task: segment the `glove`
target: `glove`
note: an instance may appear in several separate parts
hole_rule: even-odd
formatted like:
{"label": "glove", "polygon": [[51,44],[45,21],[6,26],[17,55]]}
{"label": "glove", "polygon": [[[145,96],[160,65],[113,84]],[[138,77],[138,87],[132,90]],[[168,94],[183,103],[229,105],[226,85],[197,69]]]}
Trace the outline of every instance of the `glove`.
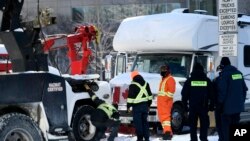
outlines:
{"label": "glove", "polygon": [[84,86],[86,90],[89,94],[90,98],[91,97],[95,95],[94,93],[87,84],[84,84]]}
{"label": "glove", "polygon": [[218,103],[216,107],[216,109],[219,113],[223,113],[223,104],[222,103]]}
{"label": "glove", "polygon": [[182,101],[183,107],[185,112],[188,112],[189,110],[188,103],[186,101]]}
{"label": "glove", "polygon": [[214,111],[215,107],[214,109],[214,105],[209,105],[208,111],[209,110],[210,111]]}
{"label": "glove", "polygon": [[85,87],[86,91],[90,91],[91,90],[89,86],[86,84],[84,84],[84,89]]}
{"label": "glove", "polygon": [[129,115],[132,111],[130,107],[128,109],[127,107],[127,112]]}
{"label": "glove", "polygon": [[187,112],[189,111],[189,107],[186,105],[184,105],[184,109],[186,113]]}
{"label": "glove", "polygon": [[120,114],[117,112],[115,112],[112,116],[112,118],[119,120]]}

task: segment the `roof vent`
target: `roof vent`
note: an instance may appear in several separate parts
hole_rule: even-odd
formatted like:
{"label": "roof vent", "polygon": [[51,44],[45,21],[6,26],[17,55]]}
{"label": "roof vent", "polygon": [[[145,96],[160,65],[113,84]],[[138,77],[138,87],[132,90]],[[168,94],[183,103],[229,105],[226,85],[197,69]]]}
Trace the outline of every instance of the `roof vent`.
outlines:
{"label": "roof vent", "polygon": [[207,11],[205,10],[194,10],[194,13],[197,14],[201,14],[206,15],[207,13]]}

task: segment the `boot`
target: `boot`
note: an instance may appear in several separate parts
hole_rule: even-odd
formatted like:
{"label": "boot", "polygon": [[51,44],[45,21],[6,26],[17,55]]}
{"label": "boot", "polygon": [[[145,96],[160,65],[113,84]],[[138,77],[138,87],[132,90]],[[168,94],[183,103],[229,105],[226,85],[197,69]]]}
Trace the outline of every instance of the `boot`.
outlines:
{"label": "boot", "polygon": [[162,139],[165,140],[171,140],[172,138],[172,134],[170,132],[166,132],[165,135],[164,133]]}
{"label": "boot", "polygon": [[143,141],[143,136],[137,136],[137,141]]}

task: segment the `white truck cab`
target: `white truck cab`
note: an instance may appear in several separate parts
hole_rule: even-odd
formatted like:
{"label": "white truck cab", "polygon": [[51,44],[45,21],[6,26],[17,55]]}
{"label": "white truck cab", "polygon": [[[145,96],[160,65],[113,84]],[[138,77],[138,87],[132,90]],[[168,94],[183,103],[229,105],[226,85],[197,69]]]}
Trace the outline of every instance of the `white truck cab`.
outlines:
{"label": "white truck cab", "polygon": [[[122,123],[132,123],[132,117],[126,114],[126,102],[128,87],[131,82],[130,73],[125,71],[127,60],[127,53],[137,53],[131,71],[138,70],[145,80],[150,84],[151,90],[154,96],[153,103],[151,107],[148,120],[152,123],[158,122],[156,99],[161,78],[159,73],[160,66],[167,64],[170,66],[172,74],[176,82],[176,91],[174,95],[174,105],[172,111],[172,127],[174,132],[179,132],[181,131],[186,119],[181,101],[181,93],[182,87],[187,77],[189,76],[195,62],[199,62],[203,65],[208,76],[211,80],[215,78],[217,71],[214,69],[219,65],[221,58],[218,54],[219,48],[218,18],[215,16],[195,14],[193,13],[178,13],[174,12],[170,13],[133,17],[124,19],[120,25],[114,37],[113,44],[114,50],[118,52],[116,62],[115,77],[109,81],[113,92],[113,102],[119,104],[119,110],[123,113],[121,119]],[[250,52],[250,17],[243,15],[237,19],[239,19],[237,57],[230,57],[231,63],[239,69],[243,74],[248,87],[250,89],[250,59],[248,55]],[[250,119],[248,115],[245,113],[241,120],[246,120]],[[250,95],[248,90],[247,97],[248,99]]]}

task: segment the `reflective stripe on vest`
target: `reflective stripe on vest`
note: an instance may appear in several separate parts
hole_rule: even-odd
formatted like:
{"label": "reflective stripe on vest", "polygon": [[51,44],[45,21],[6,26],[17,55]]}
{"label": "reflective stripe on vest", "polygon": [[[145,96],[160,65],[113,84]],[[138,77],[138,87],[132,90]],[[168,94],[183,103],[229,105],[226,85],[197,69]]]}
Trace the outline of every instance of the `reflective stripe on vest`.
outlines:
{"label": "reflective stripe on vest", "polygon": [[191,86],[195,86],[198,87],[196,86],[201,87],[206,87],[207,85],[207,81],[191,81]]}
{"label": "reflective stripe on vest", "polygon": [[91,98],[93,102],[95,100],[97,96],[95,95],[94,94]]}
{"label": "reflective stripe on vest", "polygon": [[167,96],[171,98],[173,98],[174,94],[174,93],[169,92],[165,92],[165,87],[167,80],[171,77],[173,76],[169,76],[169,77],[165,79],[161,85],[160,90],[158,93],[158,96]]}
{"label": "reflective stripe on vest", "polygon": [[[137,82],[133,82],[130,84],[134,84],[136,85],[140,88],[140,92],[138,94],[135,99],[131,98],[127,98],[127,102],[130,103],[136,104],[138,103],[145,102],[149,100],[152,100],[152,96],[149,96],[147,91],[146,89],[147,83],[145,82],[144,86],[142,86],[138,83]],[[143,97],[143,94],[145,94],[145,97]]]}
{"label": "reflective stripe on vest", "polygon": [[117,111],[115,107],[113,105],[105,103],[102,104],[97,107],[97,108],[102,110],[107,114],[110,119],[112,115],[115,111]]}
{"label": "reflective stripe on vest", "polygon": [[171,122],[169,121],[163,121],[162,123],[162,127],[169,126],[171,126]]}
{"label": "reflective stripe on vest", "polygon": [[242,79],[242,75],[240,74],[233,74],[232,77],[233,81],[234,80]]}

